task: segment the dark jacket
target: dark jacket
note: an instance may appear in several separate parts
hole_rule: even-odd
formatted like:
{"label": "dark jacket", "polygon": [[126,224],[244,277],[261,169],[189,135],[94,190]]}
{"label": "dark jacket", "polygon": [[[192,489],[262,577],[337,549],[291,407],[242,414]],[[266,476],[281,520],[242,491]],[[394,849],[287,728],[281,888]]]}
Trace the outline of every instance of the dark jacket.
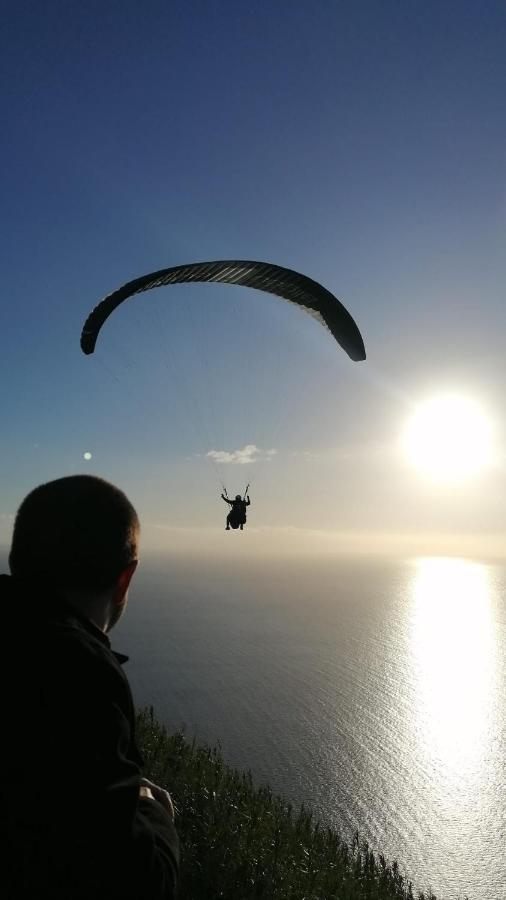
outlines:
{"label": "dark jacket", "polygon": [[2,638],[0,657],[0,705],[2,717],[2,737],[0,741],[0,838],[4,860],[0,870],[0,894],[4,900],[147,900],[170,900],[174,897],[178,863],[178,838],[172,821],[159,802],[138,796],[142,758],[135,744],[135,715],[130,687],[121,667],[128,658],[112,651],[108,637],[73,608],[47,591],[39,591],[8,576],[0,576],[0,615]]}

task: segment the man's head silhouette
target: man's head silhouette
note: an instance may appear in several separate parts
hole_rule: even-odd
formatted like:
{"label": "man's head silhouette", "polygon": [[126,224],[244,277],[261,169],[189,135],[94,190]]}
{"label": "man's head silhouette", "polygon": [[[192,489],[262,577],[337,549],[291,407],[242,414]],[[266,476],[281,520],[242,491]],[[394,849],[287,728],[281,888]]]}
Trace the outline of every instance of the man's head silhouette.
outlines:
{"label": "man's head silhouette", "polygon": [[57,591],[104,631],[109,631],[120,617],[126,605],[128,588],[137,564],[138,552],[139,522],[135,509],[123,492],[103,479],[87,475],[75,475],[49,482],[34,489],[23,501],[16,516],[9,560],[12,576],[29,581],[40,589],[49,588]]}

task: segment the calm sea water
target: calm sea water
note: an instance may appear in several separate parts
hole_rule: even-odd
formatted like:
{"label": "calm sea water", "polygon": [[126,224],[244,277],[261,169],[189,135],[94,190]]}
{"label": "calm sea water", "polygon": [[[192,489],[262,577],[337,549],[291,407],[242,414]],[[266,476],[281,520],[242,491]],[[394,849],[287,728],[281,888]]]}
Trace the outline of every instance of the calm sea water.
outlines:
{"label": "calm sea water", "polygon": [[419,890],[431,887],[441,900],[504,900],[506,893],[506,567],[456,559],[432,558],[392,562],[356,560],[233,564],[146,558],[136,578],[127,612],[111,635],[113,648],[131,654],[126,669],[138,706],[153,705],[157,714],[171,729],[184,725],[188,735],[213,744],[219,742],[228,763],[251,770],[258,783],[267,783],[290,802],[310,806],[324,823],[339,827],[346,838],[356,830],[377,850],[398,863]]}
{"label": "calm sea water", "polygon": [[251,769],[257,782],[267,782],[291,802],[308,804],[324,822],[339,827],[346,837],[356,829],[376,849],[398,862],[419,890],[430,886],[442,899],[468,896],[473,900],[501,900],[506,897],[505,646],[506,569],[501,566],[456,559],[430,558],[397,562],[347,561],[220,564],[144,559],[127,613],[113,634],[113,646],[132,655],[126,668],[138,705],[153,704],[159,717],[172,729],[184,725],[188,734],[210,743],[220,742],[226,760],[235,766]]}

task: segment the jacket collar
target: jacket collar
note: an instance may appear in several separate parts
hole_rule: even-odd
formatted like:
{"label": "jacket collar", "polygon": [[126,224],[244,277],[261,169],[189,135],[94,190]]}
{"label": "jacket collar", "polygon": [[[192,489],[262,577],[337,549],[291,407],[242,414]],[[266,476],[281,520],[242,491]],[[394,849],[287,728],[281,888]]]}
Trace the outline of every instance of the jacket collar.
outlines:
{"label": "jacket collar", "polygon": [[108,637],[95,623],[90,620],[79,610],[61,598],[58,598],[62,608],[68,610],[68,614],[78,621],[79,625],[89,632],[96,639],[105,645],[112,653],[120,665],[128,661],[129,657],[126,655],[112,650],[110,641]]}
{"label": "jacket collar", "polygon": [[38,598],[37,609],[49,613],[60,613],[67,621],[72,620],[81,628],[85,630],[110,650],[121,666],[130,658],[124,654],[113,651],[108,636],[90,620],[78,609],[70,604],[59,594],[46,587],[41,590],[39,585],[5,574],[0,576],[0,594],[10,595],[10,602],[14,605],[16,601],[16,596],[22,595],[23,601],[25,602],[36,595]]}

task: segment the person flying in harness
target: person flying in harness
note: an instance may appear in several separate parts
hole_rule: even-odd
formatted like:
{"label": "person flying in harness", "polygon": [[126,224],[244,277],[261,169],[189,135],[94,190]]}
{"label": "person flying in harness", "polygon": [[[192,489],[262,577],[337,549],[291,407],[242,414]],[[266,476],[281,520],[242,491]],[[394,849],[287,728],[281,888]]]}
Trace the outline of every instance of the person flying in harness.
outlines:
{"label": "person flying in harness", "polygon": [[243,531],[243,527],[246,522],[246,507],[250,505],[250,500],[249,496],[246,492],[243,499],[240,495],[236,495],[235,499],[231,500],[222,493],[221,498],[231,506],[231,508],[227,516],[226,523],[226,530],[235,529],[239,528]]}

